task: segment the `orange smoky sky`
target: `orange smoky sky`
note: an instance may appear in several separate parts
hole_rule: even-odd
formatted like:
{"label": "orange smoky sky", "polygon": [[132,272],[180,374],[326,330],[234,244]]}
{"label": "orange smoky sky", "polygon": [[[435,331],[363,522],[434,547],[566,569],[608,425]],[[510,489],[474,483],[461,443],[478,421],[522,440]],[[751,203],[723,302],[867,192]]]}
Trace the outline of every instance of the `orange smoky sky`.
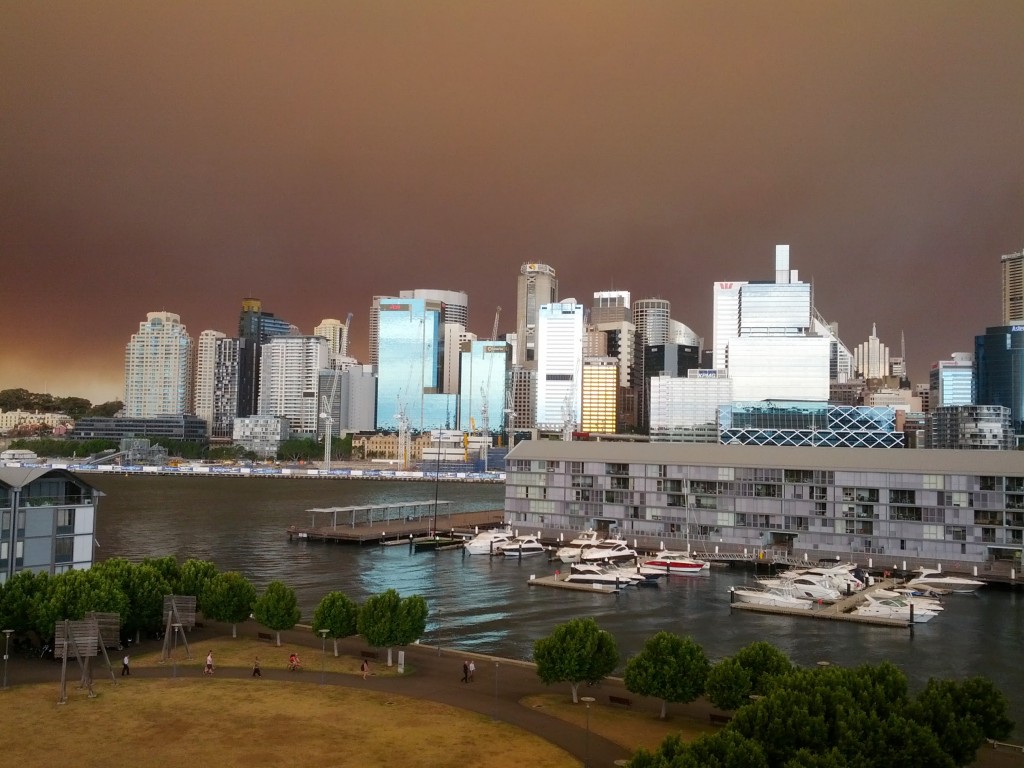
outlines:
{"label": "orange smoky sky", "polygon": [[872,323],[896,355],[904,331],[912,377],[920,382],[932,361],[973,348],[973,335],[999,323],[999,256],[1024,248],[1024,1],[941,3],[933,0],[630,2],[461,2],[145,3],[141,2],[6,2],[0,9],[0,211],[0,385],[105,400],[121,397],[124,345],[149,311],[175,311],[195,338],[206,328],[235,335],[242,298],[258,296],[266,309],[309,332],[322,318],[353,315],[353,351],[365,355],[371,297],[419,287],[467,291],[472,332],[487,336],[498,304],[503,332],[513,327],[516,277],[523,261],[542,261],[557,269],[561,294],[588,304],[594,290],[622,289],[672,300],[672,314],[711,342],[713,281],[773,278],[775,243],[791,244],[791,266],[814,285],[816,306],[851,347],[868,338]]}

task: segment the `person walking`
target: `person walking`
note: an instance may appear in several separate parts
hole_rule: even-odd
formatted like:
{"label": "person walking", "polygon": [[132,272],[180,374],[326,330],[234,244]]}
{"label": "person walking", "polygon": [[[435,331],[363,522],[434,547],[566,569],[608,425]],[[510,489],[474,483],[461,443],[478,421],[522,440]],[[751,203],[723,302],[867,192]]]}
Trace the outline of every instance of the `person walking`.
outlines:
{"label": "person walking", "polygon": [[469,681],[469,661],[465,660],[463,663],[463,674],[461,682],[466,683]]}
{"label": "person walking", "polygon": [[256,656],[253,663],[252,672],[252,677],[260,678],[262,677],[259,658],[260,657]]}
{"label": "person walking", "polygon": [[361,665],[362,678],[365,680],[367,679],[369,672],[369,664],[367,659],[363,659]]}
{"label": "person walking", "polygon": [[121,676],[130,676],[130,658],[127,653],[123,658],[123,664],[121,674]]}
{"label": "person walking", "polygon": [[204,670],[204,674],[213,676],[214,672],[214,666],[213,653],[211,649],[206,658],[206,662]]}
{"label": "person walking", "polygon": [[473,682],[475,674],[475,665],[474,661],[470,660],[468,668],[468,682]]}

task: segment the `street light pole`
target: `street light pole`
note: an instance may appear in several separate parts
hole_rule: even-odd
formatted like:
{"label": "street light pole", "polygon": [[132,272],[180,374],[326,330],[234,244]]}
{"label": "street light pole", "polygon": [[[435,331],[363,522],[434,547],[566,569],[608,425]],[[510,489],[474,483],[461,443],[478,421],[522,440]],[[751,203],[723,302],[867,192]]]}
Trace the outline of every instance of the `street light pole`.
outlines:
{"label": "street light pole", "polygon": [[580,699],[585,704],[586,710],[586,728],[585,755],[584,768],[589,768],[589,748],[590,726],[590,706],[596,699],[593,697],[585,696]]}
{"label": "street light pole", "polygon": [[8,677],[7,672],[8,668],[9,646],[10,638],[14,631],[13,629],[5,629],[3,632],[5,636],[4,668],[3,677],[3,689],[8,688]]}
{"label": "street light pole", "polygon": [[498,676],[500,664],[496,659],[494,665],[494,707],[493,720],[497,722],[498,702]]}
{"label": "street light pole", "polygon": [[326,670],[325,666],[326,660],[326,637],[329,631],[328,629],[320,629],[319,632],[322,638],[322,662],[321,685],[326,685]]}

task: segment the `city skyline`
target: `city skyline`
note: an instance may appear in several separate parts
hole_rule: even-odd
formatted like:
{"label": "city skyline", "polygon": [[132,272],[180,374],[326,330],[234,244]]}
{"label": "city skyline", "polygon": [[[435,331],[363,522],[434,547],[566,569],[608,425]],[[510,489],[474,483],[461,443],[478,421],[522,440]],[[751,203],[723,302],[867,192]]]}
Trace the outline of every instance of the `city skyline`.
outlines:
{"label": "city skyline", "polygon": [[721,280],[770,280],[774,245],[788,242],[800,279],[814,284],[814,304],[851,348],[868,338],[874,323],[891,351],[905,332],[911,379],[923,383],[931,363],[973,348],[973,337],[1000,323],[1000,257],[1024,248],[1024,75],[1015,54],[1024,29],[1024,4],[992,1],[962,6],[922,2],[857,4],[786,2],[763,7],[694,2],[665,5],[544,3],[476,6],[267,6],[255,14],[232,2],[202,9],[112,2],[60,8],[16,3],[0,11],[8,36],[0,58],[6,76],[0,86],[0,188],[6,213],[0,244],[7,270],[0,310],[0,389],[16,387],[105,401],[123,397],[125,343],[147,312],[175,312],[195,340],[205,329],[235,335],[242,298],[258,297],[266,310],[310,333],[320,320],[353,313],[351,351],[365,361],[372,297],[420,287],[468,293],[470,331],[488,337],[497,305],[503,307],[499,332],[513,332],[516,283],[523,262],[543,262],[557,270],[560,296],[590,305],[594,291],[629,290],[634,299],[665,298],[676,318],[712,344],[712,284]]}

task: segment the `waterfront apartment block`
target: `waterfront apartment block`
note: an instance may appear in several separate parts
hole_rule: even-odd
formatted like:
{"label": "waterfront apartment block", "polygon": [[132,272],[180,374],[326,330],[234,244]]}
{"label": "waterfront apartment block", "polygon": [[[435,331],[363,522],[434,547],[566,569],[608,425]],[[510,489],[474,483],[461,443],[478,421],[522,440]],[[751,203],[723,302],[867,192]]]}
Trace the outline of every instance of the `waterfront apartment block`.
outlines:
{"label": "waterfront apartment block", "polygon": [[778,552],[815,561],[828,555],[874,562],[984,567],[997,563],[1019,565],[1024,542],[1024,465],[1018,452],[933,450],[831,449],[664,443],[524,441],[507,455],[505,518],[516,527],[550,536],[590,528],[619,534],[643,547],[695,548],[728,552]]}
{"label": "waterfront apartment block", "polygon": [[96,507],[100,492],[66,470],[20,467],[0,467],[0,584],[22,570],[54,574],[73,569],[87,569],[92,566]]}

